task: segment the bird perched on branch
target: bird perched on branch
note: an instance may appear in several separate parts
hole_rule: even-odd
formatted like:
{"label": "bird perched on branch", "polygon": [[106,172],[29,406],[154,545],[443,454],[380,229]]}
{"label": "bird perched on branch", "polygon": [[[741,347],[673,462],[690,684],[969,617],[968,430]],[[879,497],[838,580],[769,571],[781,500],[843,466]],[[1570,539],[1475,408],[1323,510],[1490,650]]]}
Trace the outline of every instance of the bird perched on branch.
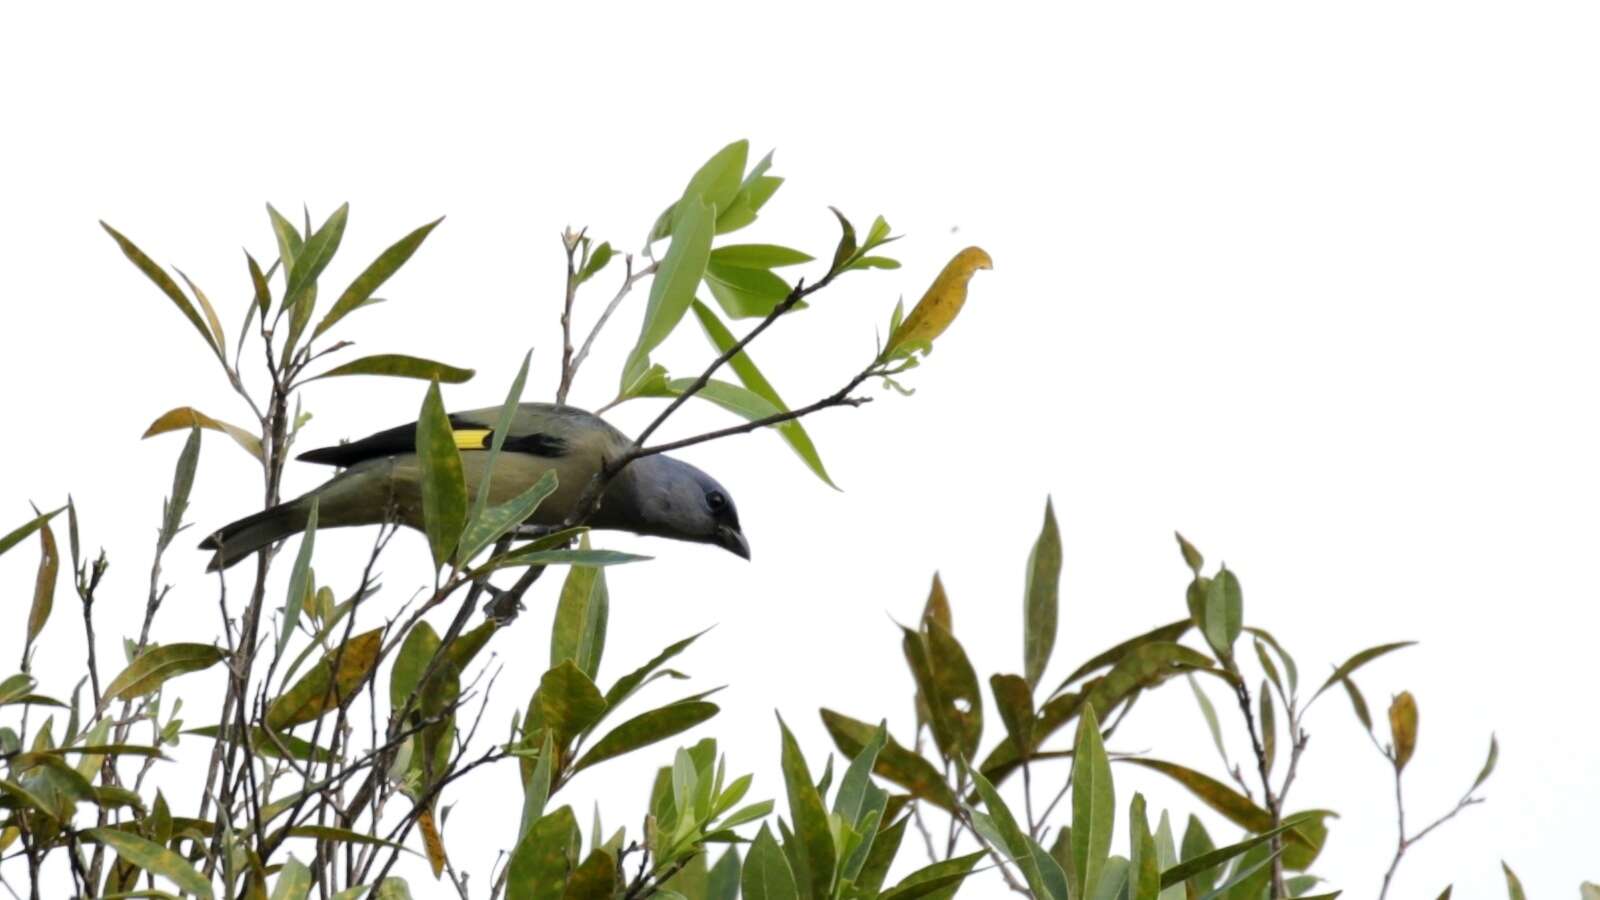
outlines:
{"label": "bird perched on branch", "polygon": [[[344,470],[319,487],[298,498],[227,525],[207,538],[200,547],[216,551],[208,569],[226,568],[273,543],[305,529],[314,497],[317,502],[319,528],[398,522],[420,530],[424,527],[421,493],[422,464],[415,451],[416,422],[358,440],[301,454],[301,461],[338,466]],[[591,480],[634,449],[633,441],[598,416],[576,408],[538,403],[520,403],[494,465],[488,499],[491,504],[504,503],[530,488],[548,470],[557,473],[557,490],[540,504],[525,525],[553,526],[563,523],[575,510]],[[715,545],[748,560],[749,551],[731,496],[716,480],[696,467],[660,453],[635,459],[611,479],[587,523],[592,527]],[[451,414],[449,418],[461,459],[468,498],[474,496],[486,475],[494,429],[502,406]]]}

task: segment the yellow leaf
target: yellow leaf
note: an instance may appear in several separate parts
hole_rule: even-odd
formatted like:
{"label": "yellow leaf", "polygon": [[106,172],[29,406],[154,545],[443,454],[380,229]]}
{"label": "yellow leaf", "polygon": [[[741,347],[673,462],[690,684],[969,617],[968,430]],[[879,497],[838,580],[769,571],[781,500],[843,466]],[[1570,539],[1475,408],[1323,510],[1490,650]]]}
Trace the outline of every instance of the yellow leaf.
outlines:
{"label": "yellow leaf", "polygon": [[1418,708],[1413,696],[1408,692],[1402,692],[1394,698],[1389,709],[1389,716],[1393,741],[1394,757],[1393,761],[1397,771],[1403,769],[1414,753],[1418,730]]}
{"label": "yellow leaf", "polygon": [[226,434],[259,461],[264,459],[260,439],[242,428],[213,418],[191,407],[186,406],[172,409],[155,420],[141,437],[147,438],[163,433],[200,427]]}
{"label": "yellow leaf", "polygon": [[431,810],[425,810],[418,816],[417,823],[421,832],[427,857],[436,879],[440,876],[446,865],[447,859],[444,846],[433,816]]}
{"label": "yellow leaf", "polygon": [[[377,663],[381,647],[382,629],[375,629],[351,637],[343,647],[333,647],[317,665],[286,692],[271,702],[267,715],[267,727],[280,731],[314,720],[351,698],[362,686]],[[337,675],[332,671],[336,660],[338,665]]]}
{"label": "yellow leaf", "polygon": [[925,349],[946,330],[959,313],[966,300],[969,280],[977,270],[992,268],[992,260],[985,251],[977,247],[969,247],[956,254],[940,273],[915,307],[889,338],[886,358],[915,350],[920,347]]}

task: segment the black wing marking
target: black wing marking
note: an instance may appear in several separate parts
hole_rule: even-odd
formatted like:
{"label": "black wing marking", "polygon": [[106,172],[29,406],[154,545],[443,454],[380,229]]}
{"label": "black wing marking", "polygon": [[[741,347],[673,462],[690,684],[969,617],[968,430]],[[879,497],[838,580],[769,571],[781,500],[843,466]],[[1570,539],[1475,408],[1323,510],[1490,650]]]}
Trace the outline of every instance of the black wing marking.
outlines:
{"label": "black wing marking", "polygon": [[[300,454],[297,459],[308,462],[343,467],[349,467],[366,460],[415,452],[416,422],[378,432],[360,440],[313,450]],[[503,445],[503,450],[551,458],[562,457],[568,450],[568,443],[558,436],[542,433],[510,436]],[[479,424],[451,414],[450,425],[457,431],[481,433],[481,445],[485,450],[491,446],[493,432]]]}

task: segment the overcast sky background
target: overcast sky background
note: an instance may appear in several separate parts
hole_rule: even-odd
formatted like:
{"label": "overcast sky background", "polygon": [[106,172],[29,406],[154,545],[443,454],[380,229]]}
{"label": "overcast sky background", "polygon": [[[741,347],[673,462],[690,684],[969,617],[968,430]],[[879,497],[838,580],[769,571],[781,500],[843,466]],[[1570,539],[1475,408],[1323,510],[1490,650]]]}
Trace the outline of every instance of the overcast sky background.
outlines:
{"label": "overcast sky background", "polygon": [[[185,403],[238,422],[247,418],[193,331],[98,230],[101,217],[207,289],[233,335],[249,292],[239,247],[273,256],[263,203],[324,215],[345,200],[353,208],[333,287],[414,225],[449,215],[410,265],[380,292],[391,301],[346,320],[360,352],[411,352],[478,369],[477,379],[444,392],[455,409],[499,403],[524,351],[535,349],[529,399],[548,399],[556,380],[562,225],[632,248],[706,155],[743,136],[789,180],[746,239],[831,251],[833,203],[864,225],[881,212],[906,239],[892,247],[905,268],[850,277],[756,344],[756,358],[792,404],[825,395],[861,366],[898,295],[913,301],[952,252],[977,243],[994,256],[960,319],[900,395],[807,420],[843,494],[820,485],[773,435],[750,435],[684,453],[734,492],[755,554],[749,565],[716,550],[607,535],[602,545],[656,554],[655,562],[614,571],[605,684],[675,638],[717,624],[680,662],[696,679],[652,696],[729,683],[711,727],[760,796],[781,797],[775,708],[793,725],[816,766],[830,748],[815,711],[825,705],[911,733],[911,687],[892,620],[914,619],[936,568],[951,590],[956,630],[981,672],[1020,671],[1023,567],[1047,495],[1054,495],[1066,546],[1061,628],[1051,680],[1119,638],[1182,615],[1186,575],[1171,537],[1175,527],[1242,577],[1247,618],[1291,646],[1310,682],[1357,649],[1395,639],[1422,641],[1358,679],[1376,708],[1405,688],[1421,703],[1421,743],[1407,776],[1411,822],[1444,812],[1478,771],[1491,730],[1503,747],[1487,800],[1412,850],[1393,896],[1504,897],[1497,860],[1508,859],[1535,897],[1572,896],[1595,863],[1600,733],[1594,717],[1597,516],[1600,149],[1598,11],[1581,3],[1112,4],[1063,6],[810,4],[788,7],[609,4],[592,11],[280,3],[255,7],[11,6],[0,18],[0,280],[4,293],[0,529],[75,494],[85,542],[113,559],[98,611],[103,673],[141,612],[154,530],[181,437],[138,440],[156,414]],[[1309,721],[1313,737],[1292,805],[1342,811],[1318,871],[1354,897],[1373,896],[1394,844],[1391,781],[1341,696],[1328,696]],[[422,384],[351,378],[308,387],[306,448],[414,419]],[[514,772],[502,768],[467,780],[446,836],[480,887],[519,814]],[[1199,711],[1180,683],[1143,701],[1111,746],[1218,768]],[[557,579],[547,579],[498,649],[494,737],[543,671]],[[207,434],[191,514],[195,537],[251,509],[260,492],[251,461],[223,437]],[[218,632],[214,587],[187,537],[166,562],[177,587],[154,631],[159,641],[208,640]],[[580,776],[562,798],[633,829],[662,746],[651,758]],[[76,600],[64,576],[37,668],[48,691],[65,696],[83,664]],[[592,407],[609,400],[644,303],[638,294],[581,375],[573,400]],[[37,550],[33,540],[0,560],[9,605],[0,658],[16,659]],[[371,534],[319,535],[318,575],[348,591]],[[395,607],[425,582],[423,538],[403,533],[383,567]],[[1182,821],[1198,804],[1157,777],[1118,769],[1119,824],[1135,788]],[[691,325],[656,356],[677,375],[698,372],[707,350]],[[714,407],[693,405],[667,429],[676,437],[728,422]],[[579,299],[587,323],[609,295],[612,271]],[[326,472],[295,464],[286,490],[310,489]],[[639,401],[612,416],[635,430],[655,409]],[[197,693],[184,718],[200,726],[216,706]]]}

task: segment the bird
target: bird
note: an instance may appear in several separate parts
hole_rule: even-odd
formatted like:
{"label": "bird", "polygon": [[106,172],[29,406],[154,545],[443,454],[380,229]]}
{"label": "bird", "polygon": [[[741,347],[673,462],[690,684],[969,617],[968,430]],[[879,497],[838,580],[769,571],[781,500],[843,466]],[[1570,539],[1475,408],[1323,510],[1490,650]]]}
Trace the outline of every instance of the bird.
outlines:
{"label": "bird", "polygon": [[[301,453],[298,460],[339,467],[341,471],[322,485],[297,498],[230,523],[207,537],[200,548],[214,552],[207,571],[224,569],[278,541],[305,530],[315,500],[318,529],[397,522],[423,531],[422,464],[416,453],[416,421],[354,441]],[[507,502],[535,484],[546,471],[555,471],[558,486],[523,524],[550,527],[565,523],[594,477],[635,450],[635,442],[597,415],[575,407],[542,403],[519,403],[494,466],[487,500],[491,505]],[[751,552],[729,491],[704,471],[664,453],[635,458],[611,479],[586,524],[592,527],[717,546],[748,561]],[[452,413],[448,418],[461,458],[467,496],[472,499],[489,471],[490,448],[503,406]]]}

